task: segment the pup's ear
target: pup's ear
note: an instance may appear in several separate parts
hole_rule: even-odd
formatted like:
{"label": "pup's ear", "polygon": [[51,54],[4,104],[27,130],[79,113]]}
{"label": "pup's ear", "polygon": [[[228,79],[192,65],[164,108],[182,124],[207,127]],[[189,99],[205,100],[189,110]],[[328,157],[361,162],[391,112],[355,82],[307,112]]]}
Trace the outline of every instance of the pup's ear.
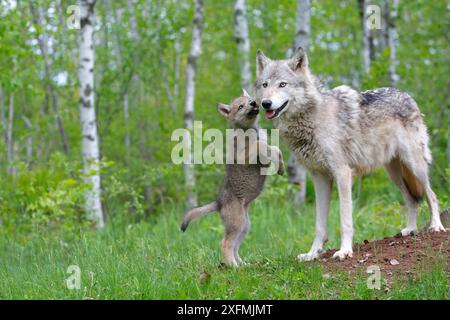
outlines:
{"label": "pup's ear", "polygon": [[258,50],[257,53],[256,57],[256,61],[257,77],[261,74],[263,70],[271,60],[267,57],[264,54],[261,50]]}
{"label": "pup's ear", "polygon": [[224,116],[227,117],[228,117],[228,116],[230,112],[230,106],[222,103],[219,103],[217,107],[219,112],[220,113]]}
{"label": "pup's ear", "polygon": [[305,50],[301,47],[299,47],[293,56],[289,61],[288,64],[291,69],[295,72],[302,71],[306,70],[308,67],[308,58]]}
{"label": "pup's ear", "polygon": [[248,98],[251,99],[252,98],[247,91],[243,88],[242,87],[243,95],[243,96]]}

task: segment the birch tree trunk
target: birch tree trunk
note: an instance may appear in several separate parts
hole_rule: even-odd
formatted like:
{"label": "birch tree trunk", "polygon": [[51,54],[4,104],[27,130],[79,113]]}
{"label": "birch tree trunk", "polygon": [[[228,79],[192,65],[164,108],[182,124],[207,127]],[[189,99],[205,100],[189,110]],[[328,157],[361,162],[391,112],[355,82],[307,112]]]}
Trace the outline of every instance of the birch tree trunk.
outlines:
{"label": "birch tree trunk", "polygon": [[[186,86],[185,109],[185,113],[184,115],[186,128],[192,132],[193,128],[194,116],[195,83],[196,71],[196,66],[197,60],[201,52],[201,47],[204,11],[204,4],[203,0],[195,0],[195,10],[191,44],[186,71]],[[187,194],[186,204],[188,209],[197,206],[197,195],[195,191],[195,176],[192,152],[189,155],[189,163],[184,165],[185,183]],[[191,150],[191,145],[189,145],[187,150]]]}
{"label": "birch tree trunk", "polygon": [[249,56],[250,48],[249,33],[248,28],[246,7],[245,0],[236,0],[234,8],[234,24],[235,38],[237,43],[237,47],[239,55],[239,61],[241,72],[241,87],[251,94],[252,91],[252,78],[250,61]]}
{"label": "birch tree trunk", "polygon": [[365,73],[367,74],[370,72],[371,62],[374,57],[374,49],[372,33],[367,23],[368,19],[368,13],[367,9],[369,0],[358,0],[362,29],[363,33],[362,37],[363,53],[363,65]]}
{"label": "birch tree trunk", "polygon": [[[387,10],[387,31],[389,51],[389,75],[391,86],[395,87],[399,79],[396,69],[398,63],[396,53],[396,49],[398,45],[398,36],[396,26],[396,22],[398,15],[398,10],[399,0],[393,0],[392,6],[392,10]],[[389,3],[387,0],[387,4]]]}
{"label": "birch tree trunk", "polygon": [[94,98],[94,31],[95,13],[94,15],[95,0],[80,0],[81,7],[80,22],[81,27],[80,34],[79,55],[80,107],[80,116],[82,135],[82,151],[84,167],[85,183],[90,185],[85,194],[85,208],[88,215],[91,219],[95,221],[97,227],[101,229],[104,225],[104,220],[101,202],[101,179],[99,169],[99,142],[97,128]]}
{"label": "birch tree trunk", "polygon": [[[310,35],[311,24],[310,20],[311,0],[297,0],[296,27],[296,32],[293,43],[293,53],[300,46],[307,50],[309,49]],[[305,200],[306,196],[306,190],[307,176],[305,167],[298,163],[293,153],[290,153],[288,161],[288,182],[299,186],[299,189],[294,198],[294,203],[299,204]]]}

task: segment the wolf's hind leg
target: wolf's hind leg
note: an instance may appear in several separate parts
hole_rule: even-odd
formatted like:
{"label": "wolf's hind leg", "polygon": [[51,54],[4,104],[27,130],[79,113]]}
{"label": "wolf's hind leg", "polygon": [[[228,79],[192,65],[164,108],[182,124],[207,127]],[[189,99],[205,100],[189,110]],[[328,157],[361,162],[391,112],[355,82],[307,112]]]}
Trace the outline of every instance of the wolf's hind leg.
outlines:
{"label": "wolf's hind leg", "polygon": [[238,266],[240,261],[237,261],[235,254],[235,249],[239,242],[239,238],[242,233],[246,223],[246,214],[244,206],[240,202],[236,200],[229,203],[223,206],[221,211],[221,215],[224,225],[225,230],[225,234],[223,239],[221,243],[221,250],[224,261],[225,264],[231,266]]}
{"label": "wolf's hind leg", "polygon": [[418,199],[412,196],[405,183],[402,177],[402,170],[400,161],[397,157],[385,166],[386,171],[394,183],[400,190],[404,199],[408,211],[407,222],[407,226],[401,230],[401,235],[406,236],[417,232],[417,217],[419,208],[419,204]]}
{"label": "wolf's hind leg", "polygon": [[[409,175],[414,178],[406,179],[409,180],[417,181],[416,185],[420,186],[421,193],[425,195],[431,214],[431,220],[429,230],[437,232],[444,231],[445,233],[446,230],[441,222],[439,210],[439,205],[435,194],[431,188],[429,180],[428,171],[428,164],[418,151],[406,160],[402,159],[403,173],[404,177]],[[414,187],[415,184],[407,181],[407,185],[411,185]],[[415,189],[410,187],[407,189]]]}

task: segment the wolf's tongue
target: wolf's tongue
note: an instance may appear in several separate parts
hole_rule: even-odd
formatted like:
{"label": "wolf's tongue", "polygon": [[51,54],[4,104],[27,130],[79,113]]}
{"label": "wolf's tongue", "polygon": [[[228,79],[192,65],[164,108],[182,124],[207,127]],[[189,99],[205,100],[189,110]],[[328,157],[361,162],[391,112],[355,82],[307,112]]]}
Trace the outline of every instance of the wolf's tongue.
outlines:
{"label": "wolf's tongue", "polygon": [[265,116],[268,120],[269,119],[275,114],[275,111],[273,110],[269,110],[265,112]]}

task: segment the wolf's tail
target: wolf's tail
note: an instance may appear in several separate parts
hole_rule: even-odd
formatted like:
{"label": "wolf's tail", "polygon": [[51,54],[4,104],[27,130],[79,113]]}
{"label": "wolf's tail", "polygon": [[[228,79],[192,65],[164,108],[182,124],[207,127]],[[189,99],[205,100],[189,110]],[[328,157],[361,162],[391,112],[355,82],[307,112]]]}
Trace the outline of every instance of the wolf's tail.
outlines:
{"label": "wolf's tail", "polygon": [[217,200],[206,205],[199,207],[194,208],[188,211],[185,215],[182,223],[180,228],[184,233],[191,221],[192,220],[198,218],[210,213],[218,210],[218,205]]}

